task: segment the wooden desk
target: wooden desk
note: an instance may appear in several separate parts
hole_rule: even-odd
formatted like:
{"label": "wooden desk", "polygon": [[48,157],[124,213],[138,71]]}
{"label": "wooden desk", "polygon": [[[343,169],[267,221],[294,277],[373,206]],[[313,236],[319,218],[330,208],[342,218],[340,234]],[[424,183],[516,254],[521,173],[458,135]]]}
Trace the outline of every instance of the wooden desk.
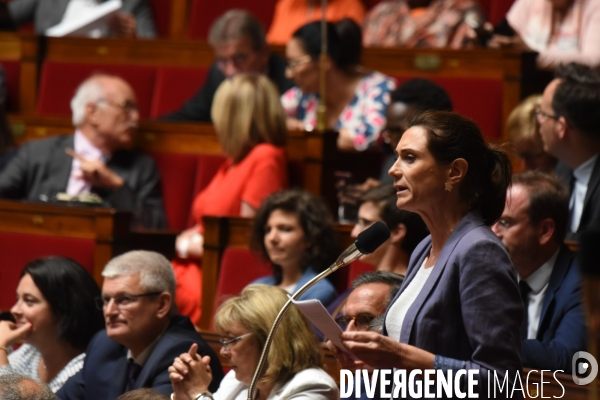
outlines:
{"label": "wooden desk", "polygon": [[38,38],[32,34],[18,34],[7,32],[0,32],[0,60],[16,61],[20,63],[19,84],[19,100],[18,109],[21,114],[30,114],[34,112],[36,104],[37,92],[37,82],[38,70],[37,66],[39,54],[38,47]]}

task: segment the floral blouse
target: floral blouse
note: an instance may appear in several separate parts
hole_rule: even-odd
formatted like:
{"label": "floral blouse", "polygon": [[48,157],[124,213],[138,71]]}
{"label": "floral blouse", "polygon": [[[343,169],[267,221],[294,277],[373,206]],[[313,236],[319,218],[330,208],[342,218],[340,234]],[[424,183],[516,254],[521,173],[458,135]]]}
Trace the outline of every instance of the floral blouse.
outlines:
{"label": "floral blouse", "polygon": [[[386,122],[386,111],[390,101],[390,92],[396,88],[396,81],[392,78],[377,72],[370,72],[363,77],[357,85],[354,97],[342,112],[334,129],[347,129],[352,135],[354,146],[358,150],[365,150],[376,142]],[[281,101],[288,117],[297,119],[304,122],[307,130],[315,129],[317,122],[317,109],[319,96],[315,93],[304,94],[297,86],[285,92],[282,96]]]}

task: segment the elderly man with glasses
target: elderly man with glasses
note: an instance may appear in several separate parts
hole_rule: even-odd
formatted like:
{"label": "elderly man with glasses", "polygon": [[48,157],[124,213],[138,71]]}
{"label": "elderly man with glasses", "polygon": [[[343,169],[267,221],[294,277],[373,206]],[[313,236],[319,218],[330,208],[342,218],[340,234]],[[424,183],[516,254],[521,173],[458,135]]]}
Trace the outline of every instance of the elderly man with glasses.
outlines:
{"label": "elderly man with glasses", "polygon": [[131,149],[135,140],[139,116],[135,94],[129,84],[117,76],[98,74],[87,79],[80,85],[71,101],[72,117],[76,132],[72,135],[61,135],[42,140],[29,142],[22,146],[0,175],[0,198],[33,201],[47,201],[64,200],[103,204],[120,210],[133,212],[136,225],[151,228],[166,228],[159,173],[153,160],[140,152]]}
{"label": "elderly man with glasses", "polygon": [[195,330],[188,318],[177,314],[175,301],[175,277],[170,263],[161,254],[144,251],[133,251],[113,259],[107,264],[102,273],[104,279],[102,294],[97,303],[104,313],[106,328],[95,336],[88,347],[83,369],[67,381],[57,395],[61,400],[84,399],[114,399],[126,392],[141,388],[150,388],[167,395],[172,392],[168,369],[174,358],[189,350],[195,342],[198,346],[198,354],[209,357],[213,378],[210,388],[215,391],[224,375],[217,355]]}

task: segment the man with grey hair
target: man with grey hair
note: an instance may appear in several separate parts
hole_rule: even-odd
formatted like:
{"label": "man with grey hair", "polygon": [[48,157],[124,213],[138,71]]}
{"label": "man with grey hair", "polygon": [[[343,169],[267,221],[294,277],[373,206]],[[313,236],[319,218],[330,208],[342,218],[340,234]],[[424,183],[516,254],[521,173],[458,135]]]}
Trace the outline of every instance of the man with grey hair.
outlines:
{"label": "man with grey hair", "polygon": [[18,374],[8,374],[0,376],[0,399],[5,400],[59,400],[52,392],[48,386],[29,377]]}
{"label": "man with grey hair", "polygon": [[79,87],[71,102],[73,121],[76,128],[74,135],[61,135],[24,144],[13,159],[0,174],[0,198],[17,199],[32,201],[52,201],[59,198],[80,199],[91,192],[100,197],[105,205],[133,213],[137,225],[152,228],[162,228],[166,226],[161,191],[159,172],[151,158],[131,148],[134,142],[139,116],[135,95],[129,84],[122,79],[113,75],[98,74],[87,79]]}
{"label": "man with grey hair", "polygon": [[102,273],[104,280],[101,297],[97,301],[104,314],[107,329],[98,333],[89,344],[83,369],[67,381],[57,394],[60,399],[114,399],[126,392],[141,388],[151,388],[162,394],[170,394],[172,390],[168,369],[174,358],[189,350],[192,344],[198,343],[198,354],[210,357],[213,380],[210,386],[211,393],[217,389],[223,376],[223,372],[218,357],[197,332],[188,318],[177,314],[175,303],[175,277],[170,262],[158,253],[146,251],[131,251],[115,258],[107,264]]}
{"label": "man with grey hair", "polygon": [[198,92],[177,111],[161,118],[172,121],[192,121],[211,122],[211,108],[215,92],[221,83],[227,78],[239,73],[257,73],[266,74],[282,93],[295,85],[285,76],[286,62],[279,56],[271,52],[266,43],[264,30],[260,22],[251,14],[244,10],[235,9],[227,12],[216,20],[211,27],[208,40],[215,52],[215,60],[208,73],[205,84]]}

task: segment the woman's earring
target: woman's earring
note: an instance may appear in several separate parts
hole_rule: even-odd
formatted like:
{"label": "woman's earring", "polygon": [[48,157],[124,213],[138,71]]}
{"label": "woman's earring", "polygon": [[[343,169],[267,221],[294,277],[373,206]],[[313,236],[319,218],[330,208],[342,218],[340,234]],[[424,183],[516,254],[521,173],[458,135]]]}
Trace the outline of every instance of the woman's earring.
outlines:
{"label": "woman's earring", "polygon": [[445,182],[445,191],[451,192],[453,189],[453,184],[450,182]]}

